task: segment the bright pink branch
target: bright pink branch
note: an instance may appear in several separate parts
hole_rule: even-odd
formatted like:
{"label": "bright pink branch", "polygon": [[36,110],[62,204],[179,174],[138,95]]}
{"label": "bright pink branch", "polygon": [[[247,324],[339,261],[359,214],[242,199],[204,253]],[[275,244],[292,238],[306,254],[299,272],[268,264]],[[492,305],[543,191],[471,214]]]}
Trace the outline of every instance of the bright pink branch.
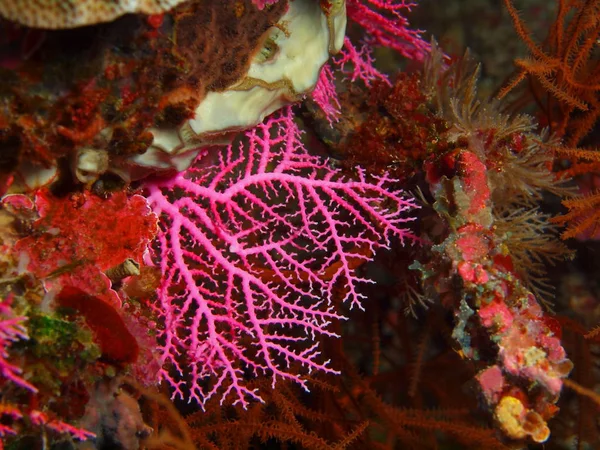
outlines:
{"label": "bright pink branch", "polygon": [[405,214],[416,205],[395,187],[395,181],[386,176],[371,179],[358,167],[355,179],[349,179],[327,161],[307,153],[289,108],[247,133],[241,143],[219,150],[215,164],[199,164],[169,180],[155,181],[148,186],[150,204],[161,219],[161,231],[152,259],[162,268],[164,279],[157,308],[165,325],[160,341],[165,366],[160,376],[174,388],[173,395],[203,403],[215,395],[246,406],[249,399],[260,399],[260,393],[248,388],[246,381],[249,374],[269,374],[273,380],[290,379],[305,387],[304,373],[314,370],[335,372],[319,354],[319,336],[335,337],[330,324],[345,317],[333,305],[337,292],[350,307],[361,307],[360,283],[372,282],[356,273],[355,267],[370,260],[377,249],[387,247],[392,237],[403,239],[411,237],[404,227],[409,219]]}

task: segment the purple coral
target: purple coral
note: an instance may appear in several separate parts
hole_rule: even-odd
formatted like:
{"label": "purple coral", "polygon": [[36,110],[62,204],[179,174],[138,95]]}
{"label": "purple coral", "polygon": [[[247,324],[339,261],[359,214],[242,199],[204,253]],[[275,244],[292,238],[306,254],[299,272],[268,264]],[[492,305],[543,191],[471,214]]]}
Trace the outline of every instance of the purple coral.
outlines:
{"label": "purple coral", "polygon": [[148,185],[150,205],[161,218],[161,228],[152,259],[161,267],[164,275],[157,308],[164,325],[160,339],[164,366],[160,376],[174,388],[173,395],[203,403],[220,393],[222,403],[230,396],[245,407],[250,399],[261,399],[259,393],[247,386],[247,376],[261,373],[271,375],[274,384],[279,379],[291,379],[306,387],[302,374],[314,370],[336,372],[320,356],[318,337],[335,336],[329,324],[344,317],[333,303],[340,295],[349,306],[362,307],[358,284],[372,282],[354,271],[360,264],[370,260],[377,249],[387,247],[394,236],[403,241],[412,235],[404,228],[408,220],[406,213],[416,205],[394,186],[394,180],[385,175],[371,179],[358,167],[355,180],[346,177],[328,161],[308,154],[301,141],[301,134],[289,108],[246,133],[239,146],[231,145],[216,154],[217,162],[205,164],[210,152],[186,172],[167,180],[155,181]]}

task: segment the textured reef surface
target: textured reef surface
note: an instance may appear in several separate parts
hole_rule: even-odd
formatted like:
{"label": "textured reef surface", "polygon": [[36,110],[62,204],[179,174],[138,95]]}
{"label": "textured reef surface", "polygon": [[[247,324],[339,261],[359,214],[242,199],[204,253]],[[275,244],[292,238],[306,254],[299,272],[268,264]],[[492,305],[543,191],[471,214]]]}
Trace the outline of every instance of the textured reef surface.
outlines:
{"label": "textured reef surface", "polygon": [[600,0],[505,1],[307,0],[0,0],[0,450],[383,449],[591,449],[600,447],[600,286],[597,281],[600,231],[600,158],[598,139],[600,108]]}

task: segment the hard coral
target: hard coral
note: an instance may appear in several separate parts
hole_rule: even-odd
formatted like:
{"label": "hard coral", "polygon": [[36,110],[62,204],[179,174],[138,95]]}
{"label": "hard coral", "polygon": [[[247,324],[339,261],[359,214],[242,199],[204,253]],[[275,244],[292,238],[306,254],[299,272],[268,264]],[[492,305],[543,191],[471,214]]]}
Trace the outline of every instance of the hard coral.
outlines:
{"label": "hard coral", "polygon": [[125,14],[131,13],[158,14],[166,12],[186,0],[136,0],[132,1],[126,0],[79,0],[75,1],[53,0],[45,0],[33,2],[26,0],[0,0],[0,16],[29,27],[48,29],[60,29],[77,27],[111,21]]}

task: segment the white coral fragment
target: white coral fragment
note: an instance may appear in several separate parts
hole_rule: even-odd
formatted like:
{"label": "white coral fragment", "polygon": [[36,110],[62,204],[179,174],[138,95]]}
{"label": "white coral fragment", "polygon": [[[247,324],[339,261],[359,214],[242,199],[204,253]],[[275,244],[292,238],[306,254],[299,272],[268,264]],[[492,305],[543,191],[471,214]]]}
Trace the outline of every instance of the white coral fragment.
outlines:
{"label": "white coral fragment", "polygon": [[67,29],[111,21],[127,13],[160,14],[168,11],[186,0],[34,0],[0,0],[0,16],[26,26],[47,29]]}
{"label": "white coral fragment", "polygon": [[286,105],[299,100],[315,87],[322,67],[332,54],[340,50],[344,40],[346,24],[345,1],[337,1],[325,12],[319,1],[313,0],[294,0],[289,3],[288,10],[277,24],[269,30],[262,47],[255,55],[245,77],[223,92],[209,92],[197,108],[194,117],[177,130],[153,128],[149,130],[154,135],[154,142],[145,153],[133,157],[131,162],[139,166],[150,168],[183,170],[187,168],[203,146],[214,143],[216,139],[221,141],[226,133],[245,129],[260,123],[268,115]]}

